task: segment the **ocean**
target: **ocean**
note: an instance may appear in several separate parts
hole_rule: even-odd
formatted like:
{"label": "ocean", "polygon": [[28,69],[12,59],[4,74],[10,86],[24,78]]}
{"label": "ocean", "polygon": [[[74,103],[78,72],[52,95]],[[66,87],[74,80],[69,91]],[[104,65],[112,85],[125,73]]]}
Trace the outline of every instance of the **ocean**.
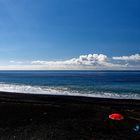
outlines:
{"label": "ocean", "polygon": [[64,95],[85,96],[94,97],[115,98],[140,99],[140,71],[0,71],[0,91],[5,91],[22,94],[22,93],[35,94],[43,94]]}

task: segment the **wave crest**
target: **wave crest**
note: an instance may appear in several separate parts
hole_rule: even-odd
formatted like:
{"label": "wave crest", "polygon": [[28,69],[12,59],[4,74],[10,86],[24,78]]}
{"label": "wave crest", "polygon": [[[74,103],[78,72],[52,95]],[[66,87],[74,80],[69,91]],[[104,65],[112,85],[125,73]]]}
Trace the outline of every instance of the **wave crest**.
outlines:
{"label": "wave crest", "polygon": [[126,93],[117,94],[119,93],[100,92],[94,92],[94,90],[91,94],[91,91],[90,91],[86,93],[78,92],[80,91],[71,90],[65,87],[59,87],[43,86],[36,86],[26,85],[14,84],[10,84],[0,83],[0,91],[8,92],[19,93],[37,94],[41,94],[54,95],[65,95],[80,96],[93,97],[110,98],[128,99],[140,99],[140,94]]}

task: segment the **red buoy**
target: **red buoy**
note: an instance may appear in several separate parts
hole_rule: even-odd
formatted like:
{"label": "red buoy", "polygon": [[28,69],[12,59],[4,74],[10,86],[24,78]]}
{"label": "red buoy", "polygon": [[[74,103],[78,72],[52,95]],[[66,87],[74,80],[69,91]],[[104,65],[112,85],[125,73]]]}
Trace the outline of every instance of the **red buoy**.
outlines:
{"label": "red buoy", "polygon": [[123,120],[124,118],[121,114],[115,113],[114,114],[110,114],[109,117],[110,119],[115,120]]}

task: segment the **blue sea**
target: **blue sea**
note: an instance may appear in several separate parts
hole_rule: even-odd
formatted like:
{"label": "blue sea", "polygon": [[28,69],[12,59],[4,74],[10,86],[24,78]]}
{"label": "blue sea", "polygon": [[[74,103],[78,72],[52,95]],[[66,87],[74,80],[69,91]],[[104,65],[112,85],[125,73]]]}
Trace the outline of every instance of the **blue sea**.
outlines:
{"label": "blue sea", "polygon": [[93,97],[118,98],[121,98],[140,99],[140,71],[0,71],[0,91],[5,91],[12,92],[16,92],[20,94],[25,93],[32,94],[30,93],[37,94],[63,95],[86,96]]}

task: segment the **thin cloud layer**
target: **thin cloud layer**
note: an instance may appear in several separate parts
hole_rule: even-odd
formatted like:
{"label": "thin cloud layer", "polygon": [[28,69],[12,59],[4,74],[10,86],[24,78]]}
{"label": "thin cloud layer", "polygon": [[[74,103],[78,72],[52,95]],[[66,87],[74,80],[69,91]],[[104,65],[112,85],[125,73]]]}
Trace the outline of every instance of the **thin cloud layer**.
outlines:
{"label": "thin cloud layer", "polygon": [[126,56],[112,57],[113,60],[128,61],[140,61],[140,55],[138,54],[134,54],[136,55]]}
{"label": "thin cloud layer", "polygon": [[22,64],[24,62],[20,61],[17,61],[11,60],[10,63],[17,64]]}

